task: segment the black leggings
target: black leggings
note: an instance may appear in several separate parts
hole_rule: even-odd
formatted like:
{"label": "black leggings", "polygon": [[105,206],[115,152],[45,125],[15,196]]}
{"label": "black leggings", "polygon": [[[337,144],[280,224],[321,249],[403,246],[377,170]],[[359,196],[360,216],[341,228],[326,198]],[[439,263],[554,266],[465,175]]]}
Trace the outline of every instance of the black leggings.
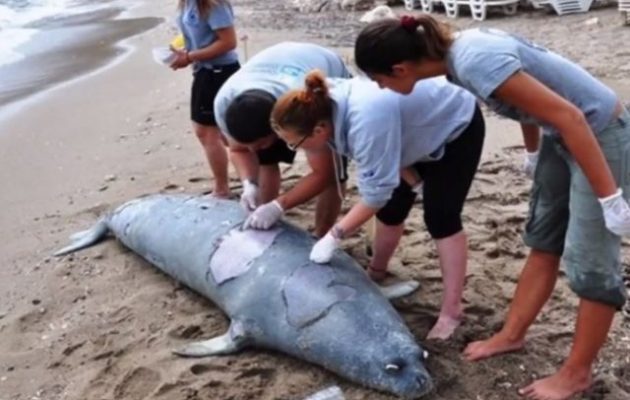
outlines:
{"label": "black leggings", "polygon": [[[469,125],[456,140],[447,144],[442,158],[436,161],[428,162],[418,162],[411,167],[416,170],[423,181],[424,220],[429,232],[434,239],[446,238],[462,230],[461,211],[480,160],[485,134],[485,122],[480,109],[476,106],[473,117]],[[401,183],[394,191],[389,201],[377,213],[377,219],[386,225],[394,226],[402,224],[407,217],[413,205],[416,195],[402,178]]]}

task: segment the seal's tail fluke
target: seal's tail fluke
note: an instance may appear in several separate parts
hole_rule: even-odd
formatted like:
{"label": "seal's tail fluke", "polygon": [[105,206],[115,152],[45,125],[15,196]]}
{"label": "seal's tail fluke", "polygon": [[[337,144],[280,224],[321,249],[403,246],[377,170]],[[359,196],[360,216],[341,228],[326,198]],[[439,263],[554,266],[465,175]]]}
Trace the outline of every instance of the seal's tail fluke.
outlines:
{"label": "seal's tail fluke", "polygon": [[54,256],[62,256],[91,246],[102,240],[108,234],[108,227],[105,219],[101,219],[91,228],[87,230],[76,233],[70,236],[72,243],[54,253]]}

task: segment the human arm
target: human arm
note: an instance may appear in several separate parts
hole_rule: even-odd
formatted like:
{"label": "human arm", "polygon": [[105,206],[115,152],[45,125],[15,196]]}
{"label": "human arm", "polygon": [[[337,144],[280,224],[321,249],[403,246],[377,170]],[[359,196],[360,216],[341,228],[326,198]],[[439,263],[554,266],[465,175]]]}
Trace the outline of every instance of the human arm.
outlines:
{"label": "human arm", "polygon": [[314,246],[310,256],[311,260],[320,263],[325,263],[329,261],[341,240],[357,230],[383,207],[391,197],[394,190],[400,183],[401,125],[396,101],[386,97],[384,101],[374,102],[372,107],[363,110],[363,115],[352,122],[348,136],[353,158],[357,166],[357,182],[361,198],[339,222],[321,239]]}
{"label": "human arm", "polygon": [[170,68],[177,69],[186,67],[192,63],[198,61],[210,60],[228,52],[236,48],[237,43],[236,34],[234,26],[234,17],[231,5],[228,3],[218,3],[211,8],[206,21],[216,38],[208,45],[202,48],[194,49],[178,50],[171,48],[176,53],[176,58]]}
{"label": "human arm", "polygon": [[203,48],[189,51],[184,49],[170,49],[177,55],[171,66],[171,68],[175,70],[186,67],[194,62],[212,59],[236,48],[237,41],[234,27],[227,27],[216,31],[217,39],[207,46]]}
{"label": "human arm", "polygon": [[571,153],[589,181],[597,198],[604,198],[610,196],[616,192],[617,186],[599,145],[581,110],[557,94],[527,73],[519,71],[499,85],[495,92],[495,96],[503,101],[552,126],[557,130],[570,153]]}
{"label": "human arm", "polygon": [[605,224],[608,230],[617,235],[630,235],[630,206],[623,197],[622,189],[618,187],[602,151],[583,113],[575,106],[562,98],[532,77],[521,72],[508,80],[497,89],[497,96],[539,119],[548,123],[556,128],[563,140],[565,145],[574,158],[589,182],[602,207]]}
{"label": "human arm", "polygon": [[322,149],[314,151],[307,151],[307,160],[311,169],[310,173],[299,180],[297,184],[291,189],[274,200],[258,207],[248,218],[245,222],[244,228],[269,229],[281,218],[285,211],[308,201],[321,193],[330,185],[334,183],[335,177],[335,170],[334,166],[333,153],[330,148],[326,147]]}
{"label": "human arm", "polygon": [[241,205],[248,210],[253,210],[257,207],[258,189],[257,179],[258,173],[258,161],[257,157],[249,148],[238,143],[231,139],[228,139],[228,145],[230,153],[230,158],[243,185],[243,190],[240,201]]}
{"label": "human arm", "polygon": [[304,203],[315,197],[324,191],[328,186],[334,182],[335,178],[334,154],[332,149],[327,148],[316,151],[306,151],[307,161],[311,169],[310,173],[298,181],[296,185],[277,199],[284,210],[287,210]]}

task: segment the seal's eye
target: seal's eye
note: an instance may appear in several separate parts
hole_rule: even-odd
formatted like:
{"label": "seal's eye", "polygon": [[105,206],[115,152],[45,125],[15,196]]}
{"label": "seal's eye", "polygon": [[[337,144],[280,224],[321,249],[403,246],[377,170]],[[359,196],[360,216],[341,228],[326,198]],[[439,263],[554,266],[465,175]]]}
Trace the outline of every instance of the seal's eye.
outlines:
{"label": "seal's eye", "polygon": [[405,366],[406,364],[404,360],[400,359],[395,359],[390,361],[390,362],[386,364],[385,369],[388,373],[397,373],[402,370]]}
{"label": "seal's eye", "polygon": [[390,363],[385,366],[385,370],[389,372],[396,372],[400,370],[400,366],[396,364]]}

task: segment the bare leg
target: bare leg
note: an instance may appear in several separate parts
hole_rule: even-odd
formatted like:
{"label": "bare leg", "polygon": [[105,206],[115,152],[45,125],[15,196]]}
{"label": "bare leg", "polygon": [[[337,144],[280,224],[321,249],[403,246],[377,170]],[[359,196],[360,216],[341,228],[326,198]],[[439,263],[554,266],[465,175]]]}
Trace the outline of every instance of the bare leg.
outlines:
{"label": "bare leg", "polygon": [[274,200],[279,194],[281,182],[280,170],[278,164],[271,165],[261,165],[259,169],[259,195],[260,199],[258,204],[263,204]]}
{"label": "bare leg", "polygon": [[442,305],[438,320],[431,330],[427,335],[427,339],[439,339],[444,340],[450,337],[461,322],[462,310],[461,303],[467,268],[467,239],[464,230],[443,239],[435,240],[441,268],[443,287]]}
{"label": "bare leg", "polygon": [[[342,199],[339,195],[336,183],[334,183],[318,196],[316,205],[315,220],[315,235],[319,238],[323,237],[332,227],[335,223],[340,212],[342,203]],[[342,196],[345,192],[345,184],[342,184]]]}
{"label": "bare leg", "polygon": [[371,278],[375,281],[381,281],[385,279],[388,266],[391,259],[396,250],[404,230],[404,224],[394,225],[387,225],[381,222],[377,218],[372,247],[373,255],[369,266],[368,272]]}
{"label": "bare leg", "polygon": [[556,255],[532,249],[519,279],[514,297],[509,309],[505,324],[501,330],[489,339],[470,343],[464,351],[465,357],[470,361],[475,361],[503,353],[517,350],[523,347],[526,332],[550,296],[557,280],[560,257]]}
{"label": "bare leg", "polygon": [[206,157],[214,179],[214,184],[213,195],[219,197],[229,197],[230,193],[228,177],[228,157],[227,150],[222,137],[221,133],[217,127],[213,126],[205,126],[193,122],[193,127],[196,134],[204,149]]}
{"label": "bare leg", "polygon": [[615,309],[608,305],[587,300],[581,299],[579,307],[573,346],[569,355],[560,369],[553,375],[536,381],[530,385],[520,390],[519,393],[533,399],[556,400],[563,400],[583,391],[590,387],[592,383],[592,366],[599,351],[605,342],[615,314]]}

